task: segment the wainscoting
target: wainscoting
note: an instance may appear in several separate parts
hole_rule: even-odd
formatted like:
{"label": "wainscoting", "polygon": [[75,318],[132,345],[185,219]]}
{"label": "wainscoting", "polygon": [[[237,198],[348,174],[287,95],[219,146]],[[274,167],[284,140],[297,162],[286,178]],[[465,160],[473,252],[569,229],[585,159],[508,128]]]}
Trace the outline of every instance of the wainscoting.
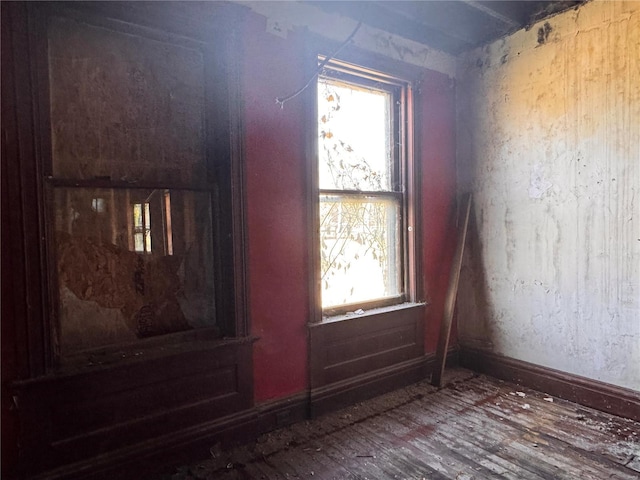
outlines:
{"label": "wainscoting", "polygon": [[[224,430],[234,414],[248,411],[253,403],[251,353],[252,341],[235,340],[212,345],[193,345],[190,351],[147,359],[137,359],[114,366],[65,375],[47,376],[15,383],[14,398],[21,420],[22,463],[26,477],[47,471],[46,477],[87,478],[90,472],[97,473],[104,467],[109,470],[140,459],[148,454],[177,448],[181,442],[192,443],[200,437],[211,436]],[[238,418],[230,423],[242,423]]]}
{"label": "wainscoting", "polygon": [[411,305],[382,312],[351,317],[347,320],[329,321],[310,326],[310,414],[315,416],[424,379],[428,373],[429,357],[424,357],[424,329],[425,305]]}

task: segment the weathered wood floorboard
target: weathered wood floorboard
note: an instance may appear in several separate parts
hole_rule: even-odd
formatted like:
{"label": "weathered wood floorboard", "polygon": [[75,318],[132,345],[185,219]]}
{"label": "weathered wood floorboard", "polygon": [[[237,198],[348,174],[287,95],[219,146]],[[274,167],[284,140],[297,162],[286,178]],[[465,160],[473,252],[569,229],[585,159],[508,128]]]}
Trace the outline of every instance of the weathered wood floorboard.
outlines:
{"label": "weathered wood floorboard", "polygon": [[262,436],[252,443],[226,452],[218,452],[214,457],[156,478],[167,480],[215,479],[227,480],[312,478],[317,479],[447,479],[466,480],[492,478],[520,480],[567,480],[640,479],[640,423],[610,415],[555,398],[551,402],[546,394],[459,369],[447,371],[444,388],[439,390],[423,382],[345,409]]}

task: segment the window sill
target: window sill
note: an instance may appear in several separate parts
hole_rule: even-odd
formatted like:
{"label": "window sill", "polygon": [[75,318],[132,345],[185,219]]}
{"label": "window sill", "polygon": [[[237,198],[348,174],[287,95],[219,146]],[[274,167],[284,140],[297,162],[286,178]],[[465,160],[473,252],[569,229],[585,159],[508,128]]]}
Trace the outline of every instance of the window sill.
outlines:
{"label": "window sill", "polygon": [[[369,317],[374,317],[391,312],[421,308],[427,305],[426,303],[412,302],[404,302],[404,303],[382,307],[374,308],[365,311],[357,310],[354,312],[347,312],[346,314],[342,314],[329,316],[323,316],[321,322],[309,324],[310,327],[351,320]],[[363,313],[354,313],[359,311]]]}

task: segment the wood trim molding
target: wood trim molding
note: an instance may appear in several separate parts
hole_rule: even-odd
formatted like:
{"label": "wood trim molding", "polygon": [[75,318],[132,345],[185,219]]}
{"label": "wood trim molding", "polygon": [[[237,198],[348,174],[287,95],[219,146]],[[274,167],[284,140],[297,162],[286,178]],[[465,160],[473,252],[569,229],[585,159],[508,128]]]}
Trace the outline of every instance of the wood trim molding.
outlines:
{"label": "wood trim molding", "polygon": [[466,368],[498,378],[520,384],[576,403],[612,414],[640,421],[640,393],[632,390],[522,361],[474,349],[464,348],[460,351],[460,365]]}
{"label": "wood trim molding", "polygon": [[[426,379],[433,373],[435,366],[435,353],[427,355],[373,371],[317,388],[310,390],[310,413],[312,418],[344,407]],[[448,350],[447,361],[450,366],[458,365],[458,349]]]}
{"label": "wood trim molding", "polygon": [[261,404],[256,407],[258,414],[258,424],[257,429],[248,433],[255,437],[256,433],[261,434],[310,418],[309,405],[309,391],[304,391],[288,397],[278,399]]}

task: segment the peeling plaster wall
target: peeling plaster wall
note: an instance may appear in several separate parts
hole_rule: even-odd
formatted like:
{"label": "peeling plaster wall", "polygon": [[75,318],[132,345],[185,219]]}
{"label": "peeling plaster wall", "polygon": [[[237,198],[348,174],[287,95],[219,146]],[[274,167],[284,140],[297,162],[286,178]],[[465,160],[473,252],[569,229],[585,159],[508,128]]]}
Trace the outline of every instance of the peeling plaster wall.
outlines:
{"label": "peeling plaster wall", "polygon": [[[255,12],[267,18],[266,32],[285,38],[294,29],[298,27],[307,27],[310,31],[336,41],[342,42],[349,36],[358,22],[349,18],[327,13],[318,8],[298,2],[278,1],[239,1],[249,7]],[[421,44],[363,24],[359,31],[353,40],[353,44],[361,49],[380,54],[393,59],[446,74],[450,77],[455,76],[456,64],[455,57]]]}
{"label": "peeling plaster wall", "polygon": [[474,215],[458,300],[458,316],[461,344],[640,391],[640,2],[596,1],[559,15],[458,59],[458,189],[474,191]]}

